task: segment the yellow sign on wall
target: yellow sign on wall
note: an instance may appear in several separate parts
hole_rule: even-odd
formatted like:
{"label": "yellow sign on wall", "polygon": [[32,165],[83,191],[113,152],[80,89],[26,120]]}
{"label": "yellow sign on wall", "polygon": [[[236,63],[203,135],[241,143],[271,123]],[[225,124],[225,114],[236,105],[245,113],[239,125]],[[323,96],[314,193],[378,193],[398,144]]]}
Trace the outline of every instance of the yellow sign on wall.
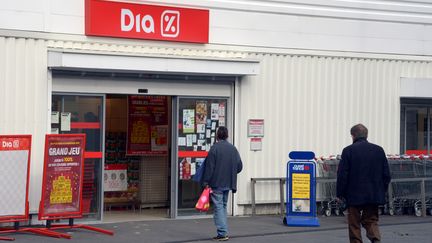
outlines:
{"label": "yellow sign on wall", "polygon": [[310,174],[296,173],[292,173],[292,198],[307,199],[311,198],[310,197]]}

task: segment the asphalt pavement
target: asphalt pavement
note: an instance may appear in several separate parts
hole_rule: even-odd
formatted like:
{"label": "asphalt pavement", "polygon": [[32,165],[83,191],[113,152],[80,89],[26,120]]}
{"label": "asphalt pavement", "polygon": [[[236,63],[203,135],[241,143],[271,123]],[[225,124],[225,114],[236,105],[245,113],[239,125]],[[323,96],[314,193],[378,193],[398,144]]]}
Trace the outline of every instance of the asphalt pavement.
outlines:
{"label": "asphalt pavement", "polygon": [[[48,237],[30,233],[17,233],[5,235],[0,235],[0,237],[14,237],[16,242],[30,243],[41,242],[49,243],[54,242],[92,242],[111,243],[146,242],[153,243],[212,242],[211,238],[216,234],[212,218],[204,218],[202,219],[169,219],[115,223],[108,224],[92,225],[98,227],[114,231],[113,236],[103,234],[83,229],[72,229],[56,230],[71,235],[72,239],[61,239]],[[320,227],[288,227],[283,225],[281,216],[246,216],[242,217],[229,217],[230,240],[227,242],[268,243],[272,242],[319,243],[348,243],[348,236],[346,222],[346,218],[342,216],[320,217]],[[381,216],[380,221],[380,227],[382,235],[382,242],[403,243],[409,242],[414,243],[432,243],[432,216],[423,217],[407,216]],[[364,235],[363,242],[369,242]]]}

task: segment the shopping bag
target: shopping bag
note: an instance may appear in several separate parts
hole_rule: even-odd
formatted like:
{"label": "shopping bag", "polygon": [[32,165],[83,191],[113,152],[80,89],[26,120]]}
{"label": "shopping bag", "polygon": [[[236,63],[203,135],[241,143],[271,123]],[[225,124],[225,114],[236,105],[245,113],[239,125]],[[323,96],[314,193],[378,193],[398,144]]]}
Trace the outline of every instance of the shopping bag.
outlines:
{"label": "shopping bag", "polygon": [[196,209],[201,212],[205,212],[209,210],[210,204],[210,198],[211,188],[207,187],[206,187],[201,194],[201,195],[198,200],[195,206]]}
{"label": "shopping bag", "polygon": [[200,183],[202,182],[202,178],[204,173],[205,167],[205,160],[203,160],[199,165],[194,176],[192,178],[193,181]]}

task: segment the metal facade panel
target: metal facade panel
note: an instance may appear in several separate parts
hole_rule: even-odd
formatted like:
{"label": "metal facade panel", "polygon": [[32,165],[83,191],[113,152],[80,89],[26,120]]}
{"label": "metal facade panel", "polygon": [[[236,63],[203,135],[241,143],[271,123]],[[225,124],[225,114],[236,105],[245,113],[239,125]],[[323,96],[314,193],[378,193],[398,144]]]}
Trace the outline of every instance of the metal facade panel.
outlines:
{"label": "metal facade panel", "polygon": [[48,98],[46,51],[45,41],[32,39],[0,37],[0,134],[32,134],[32,148],[30,172],[29,197],[30,205],[30,212],[36,211],[40,200],[42,165],[43,158],[44,138],[47,128],[48,117],[47,108],[49,103]]}
{"label": "metal facade panel", "polygon": [[[328,156],[334,154],[340,154],[343,148],[352,142],[349,131],[352,126],[358,123],[364,123],[369,129],[369,140],[380,145],[390,154],[399,154],[400,104],[400,95],[399,86],[401,77],[432,77],[432,64],[428,62],[336,57],[265,54],[260,54],[261,64],[261,73],[258,78],[247,77],[242,80],[240,96],[236,102],[240,102],[239,126],[242,130],[237,141],[245,163],[245,171],[240,175],[238,197],[239,203],[250,203],[249,185],[251,177],[285,177],[288,152],[295,150],[312,150],[318,156]],[[247,136],[247,120],[256,118],[265,119],[265,135],[263,139],[263,150],[259,152],[249,151],[249,140]],[[259,182],[256,186],[256,198],[258,202],[278,201],[279,197],[278,182]]]}
{"label": "metal facade panel", "polygon": [[[370,129],[370,141],[382,145],[387,153],[399,153],[399,85],[401,77],[412,78],[432,78],[432,63],[427,61],[412,61],[375,58],[363,58],[328,56],[237,51],[236,47],[230,47],[222,51],[203,48],[190,48],[171,46],[145,46],[134,43],[130,45],[105,42],[94,43],[90,42],[49,40],[22,38],[0,37],[0,134],[33,134],[33,142],[30,191],[30,210],[36,212],[39,202],[43,155],[44,135],[48,130],[51,84],[47,69],[47,48],[84,52],[133,53],[152,55],[165,55],[229,58],[240,57],[260,60],[260,74],[256,76],[244,76],[237,86],[235,101],[238,108],[235,117],[236,130],[234,140],[244,161],[244,170],[240,175],[236,201],[240,203],[250,203],[250,177],[282,177],[286,175],[285,169],[288,153],[293,150],[313,150],[319,157],[340,153],[343,147],[350,143],[349,128],[356,123],[362,122]],[[247,119],[265,119],[265,134],[263,140],[263,150],[256,152],[249,151],[250,142],[247,136]],[[278,183],[257,183],[257,201],[278,201]],[[241,210],[235,214],[243,214]]]}

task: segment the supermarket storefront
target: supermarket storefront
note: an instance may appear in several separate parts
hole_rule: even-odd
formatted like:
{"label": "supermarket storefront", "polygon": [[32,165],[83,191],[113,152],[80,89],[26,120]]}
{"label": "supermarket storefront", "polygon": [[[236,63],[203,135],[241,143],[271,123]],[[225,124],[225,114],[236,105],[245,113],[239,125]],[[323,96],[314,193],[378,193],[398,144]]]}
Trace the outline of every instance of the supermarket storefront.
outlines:
{"label": "supermarket storefront", "polygon": [[[28,7],[46,17],[40,20],[29,12],[28,17],[4,22],[0,25],[0,115],[0,130],[0,134],[31,134],[33,138],[29,190],[29,205],[31,214],[37,214],[41,190],[44,140],[45,134],[85,132],[89,138],[85,196],[88,216],[93,219],[105,218],[105,214],[149,208],[164,208],[163,218],[191,215],[194,201],[200,188],[189,179],[213,142],[213,134],[217,126],[223,124],[229,128],[231,140],[240,151],[245,166],[238,180],[238,193],[230,201],[230,214],[246,215],[251,213],[250,179],[258,177],[284,177],[288,152],[295,150],[312,150],[318,156],[338,154],[345,145],[350,143],[349,128],[360,121],[369,128],[371,141],[381,145],[388,154],[401,154],[407,152],[430,153],[431,92],[432,66],[431,53],[420,48],[404,49],[402,33],[406,25],[421,28],[413,21],[403,24],[404,19],[389,19],[376,23],[360,15],[352,19],[337,15],[328,18],[323,14],[312,17],[285,8],[275,9],[263,4],[248,6],[215,2],[189,5],[170,1],[155,5],[133,2],[88,0],[72,2],[66,7],[55,4],[46,9],[36,4],[9,7],[26,14]],[[278,208],[279,188],[270,183],[256,187],[257,213],[276,213]],[[124,171],[128,182],[114,186],[104,181],[114,175],[114,171]],[[139,133],[143,143],[138,146],[131,141],[134,119],[147,132]],[[397,33],[382,31],[366,34],[356,28],[359,24],[381,30],[397,29]],[[257,121],[262,131],[258,136],[249,134],[250,121]],[[313,33],[313,38],[299,30],[299,26]],[[377,40],[384,39],[391,44],[381,45]]]}
{"label": "supermarket storefront", "polygon": [[[53,133],[87,133],[87,157],[85,170],[92,172],[85,174],[83,197],[89,217],[100,218],[103,210],[109,211],[121,208],[135,211],[147,208],[168,208],[170,217],[190,216],[196,214],[194,207],[201,190],[200,184],[190,180],[215,140],[215,132],[218,126],[227,126],[232,132],[235,87],[243,75],[255,75],[257,62],[244,62],[224,60],[203,60],[152,58],[133,56],[124,56],[53,52],[48,55],[50,73],[52,81],[52,117],[67,116],[61,120],[51,119],[51,129]],[[172,74],[166,70],[148,70],[149,66],[145,62],[158,67],[157,61],[164,65],[176,67],[179,62],[183,67],[182,74]],[[126,179],[123,185],[111,179],[115,171],[124,171]],[[89,59],[96,59],[105,65],[91,66]],[[138,70],[133,67],[138,61],[147,70]],[[210,68],[198,71],[196,65]],[[226,70],[225,65],[229,65],[232,71]],[[125,69],[117,69],[121,65]],[[71,123],[64,127],[63,123]],[[121,181],[119,176],[116,181]]]}

